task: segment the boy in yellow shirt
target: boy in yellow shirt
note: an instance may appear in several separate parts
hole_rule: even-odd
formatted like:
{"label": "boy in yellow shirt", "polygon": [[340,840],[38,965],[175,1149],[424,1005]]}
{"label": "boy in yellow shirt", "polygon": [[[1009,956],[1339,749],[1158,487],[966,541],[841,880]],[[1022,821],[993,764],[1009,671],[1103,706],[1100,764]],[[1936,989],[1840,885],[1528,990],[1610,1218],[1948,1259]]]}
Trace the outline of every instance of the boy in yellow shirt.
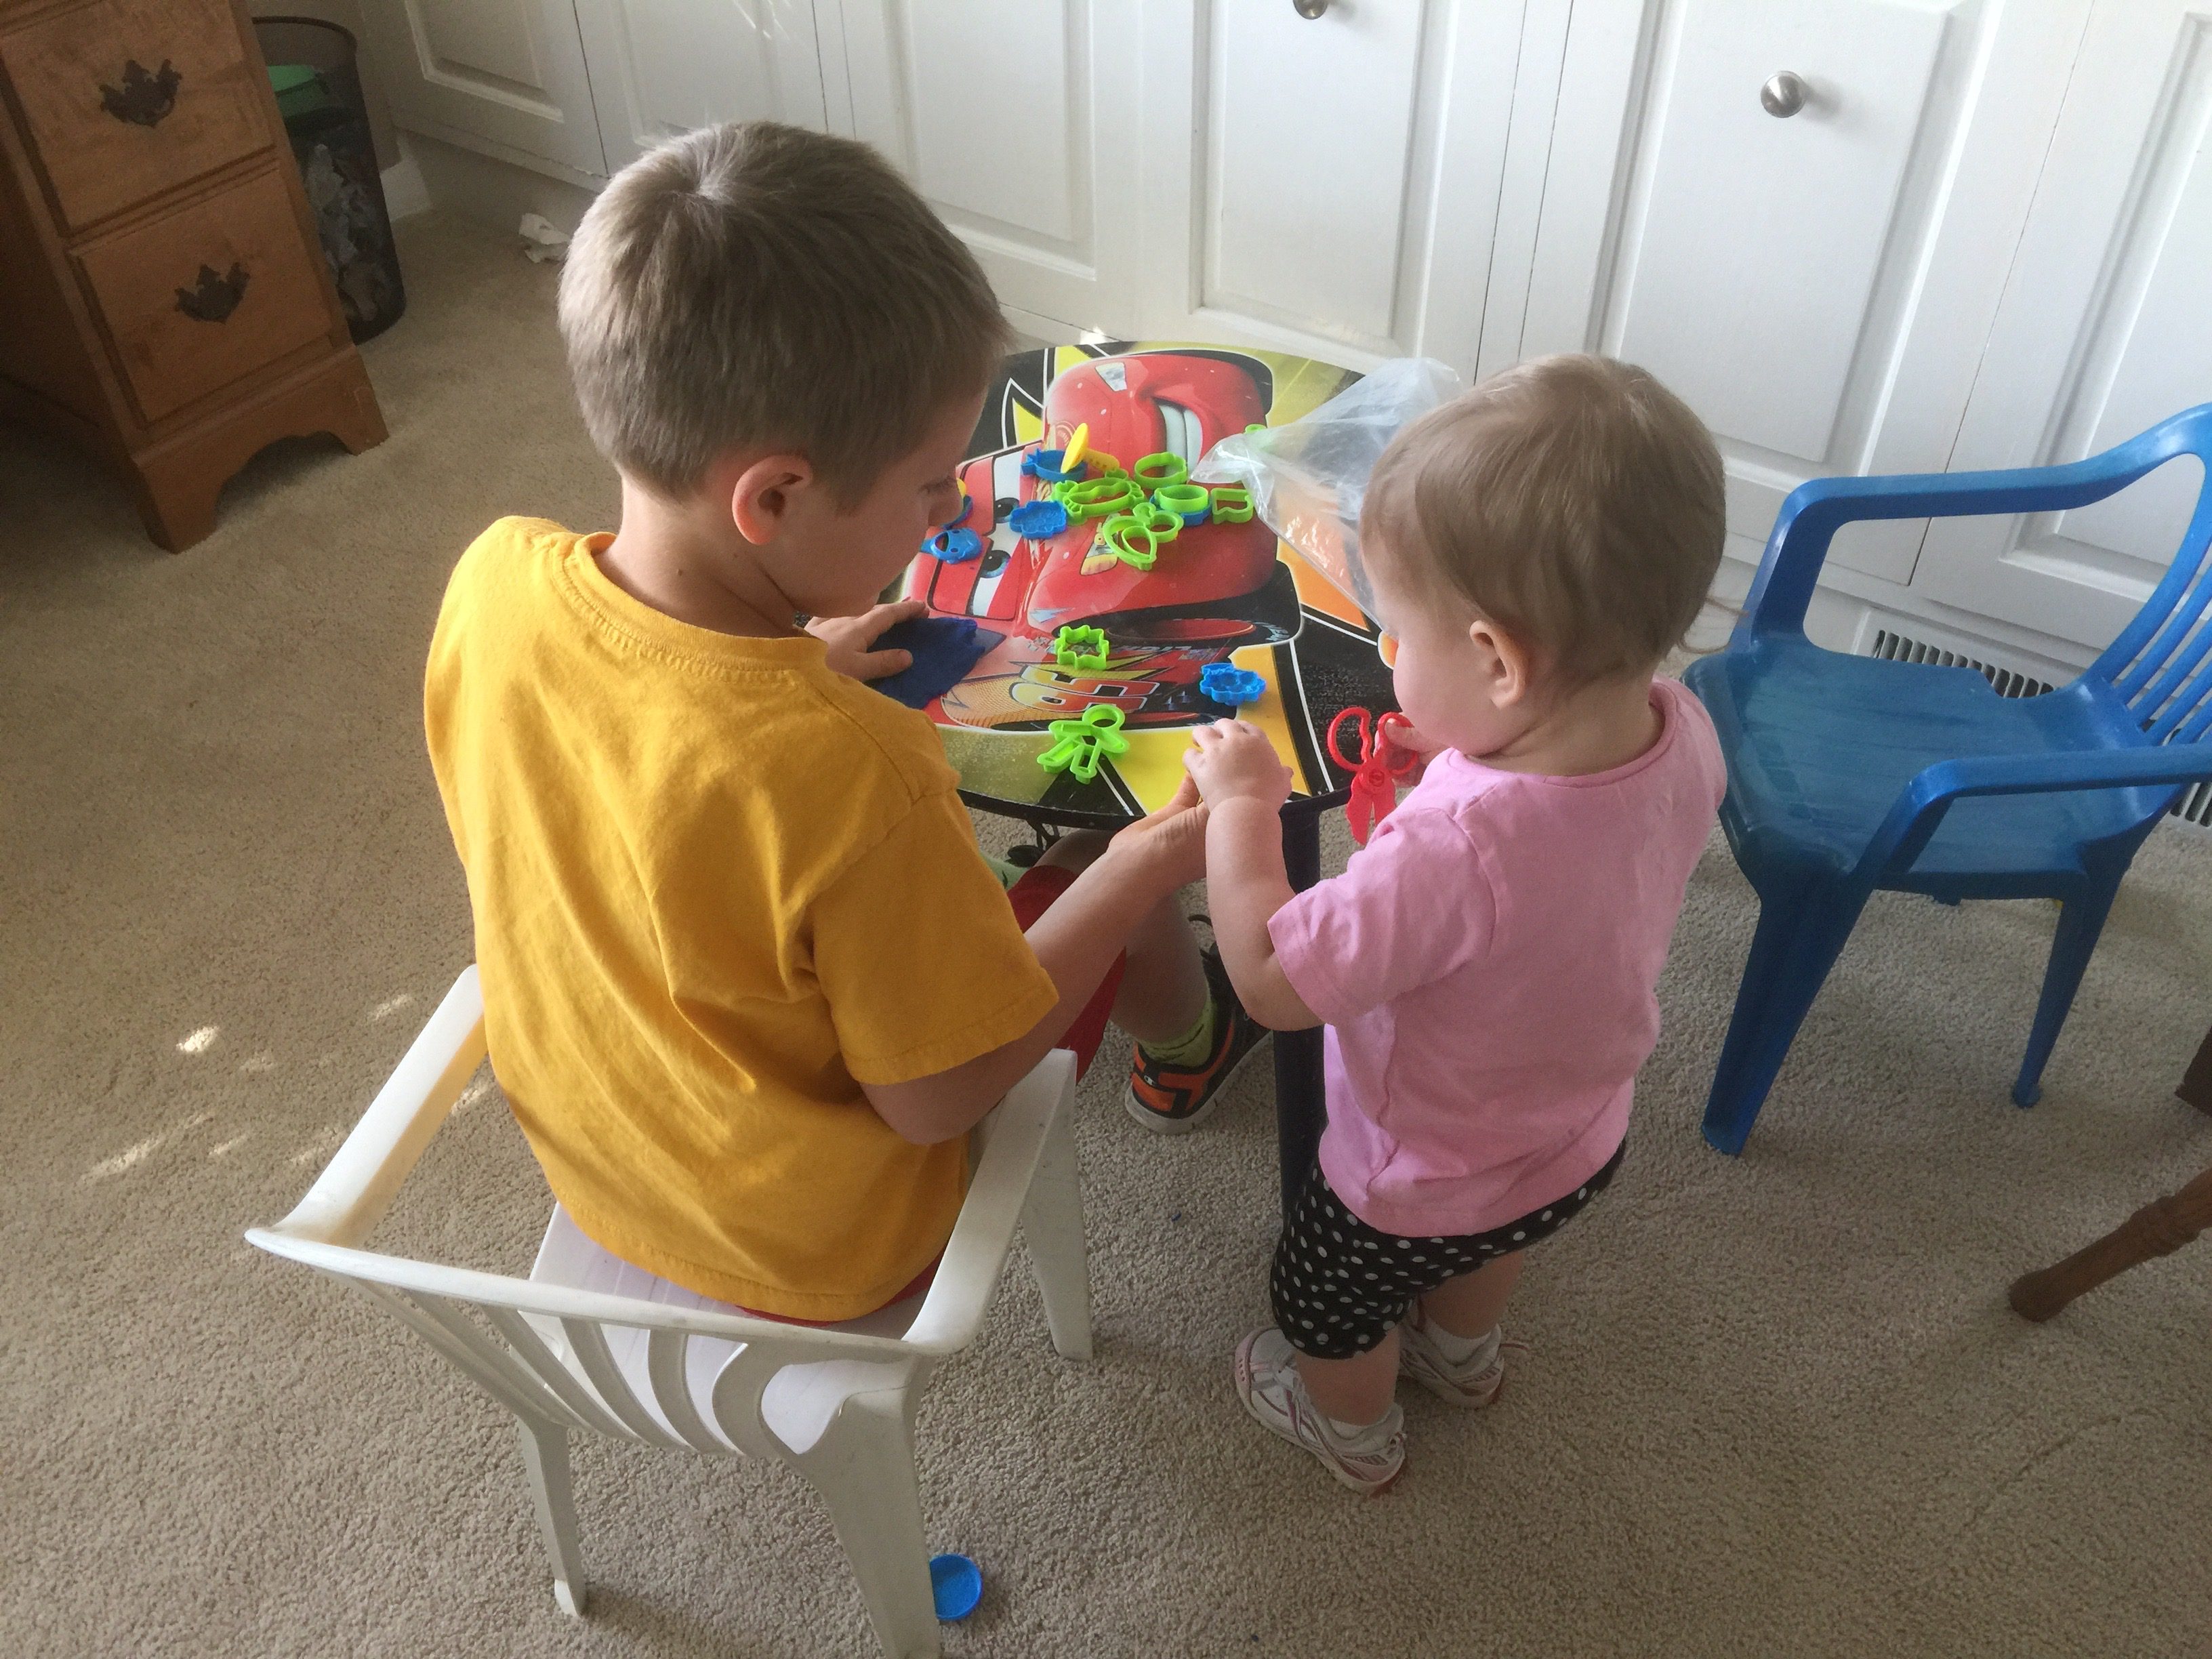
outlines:
{"label": "boy in yellow shirt", "polygon": [[1007,893],[983,857],[929,721],[860,683],[908,665],[874,639],[912,608],[872,603],[958,501],[955,476],[1006,336],[975,261],[879,156],[860,144],[766,123],[695,131],[625,168],[585,216],[562,277],[560,318],[586,425],[623,477],[621,528],[610,537],[509,518],[472,544],[450,580],[426,675],[430,757],[470,888],[492,1063],[556,1198],[604,1249],[699,1293],[787,1319],[839,1322],[892,1303],[925,1282],[963,1200],[966,1133],[1050,1047],[1095,1048],[1107,1012],[1139,1042],[1137,1080],[1190,1079],[1159,1115],[1169,1128],[1199,1115],[1257,1035],[1176,909],[1175,890],[1202,872],[1204,810],[1192,792],[1114,837],[1065,837]]}

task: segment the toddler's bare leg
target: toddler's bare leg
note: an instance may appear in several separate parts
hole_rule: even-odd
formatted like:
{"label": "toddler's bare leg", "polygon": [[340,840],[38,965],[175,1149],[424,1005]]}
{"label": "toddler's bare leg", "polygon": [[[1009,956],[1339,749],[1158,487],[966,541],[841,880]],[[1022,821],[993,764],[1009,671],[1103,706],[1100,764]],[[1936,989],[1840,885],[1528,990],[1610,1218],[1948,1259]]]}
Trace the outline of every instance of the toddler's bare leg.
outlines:
{"label": "toddler's bare leg", "polygon": [[[1178,897],[1171,895],[1148,911],[1130,935],[1127,946],[1127,965],[1112,1012],[1113,1023],[1140,1042],[1169,1042],[1191,1030],[1205,1006],[1207,991],[1195,938],[1183,915]],[[1037,862],[1081,871],[1104,852],[1109,837],[1096,831],[1079,830],[1062,836]]]}
{"label": "toddler's bare leg", "polygon": [[1349,1359],[1324,1359],[1300,1353],[1295,1362],[1310,1398],[1322,1412],[1340,1423],[1358,1425],[1376,1422],[1389,1407],[1395,1390],[1399,1364],[1399,1335],[1395,1327],[1376,1347]]}
{"label": "toddler's bare leg", "polygon": [[1472,1338],[1486,1335],[1494,1328],[1522,1273],[1525,1252],[1517,1252],[1493,1259],[1482,1267],[1454,1279],[1422,1296],[1419,1304],[1420,1311],[1429,1322],[1455,1335]]}

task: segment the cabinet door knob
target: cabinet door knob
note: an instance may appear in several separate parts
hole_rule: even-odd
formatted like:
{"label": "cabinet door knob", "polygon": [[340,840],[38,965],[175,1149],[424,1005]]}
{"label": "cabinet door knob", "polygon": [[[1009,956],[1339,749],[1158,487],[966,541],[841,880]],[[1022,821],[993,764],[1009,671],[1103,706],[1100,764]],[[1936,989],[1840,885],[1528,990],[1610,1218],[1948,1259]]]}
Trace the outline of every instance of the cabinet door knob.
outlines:
{"label": "cabinet door knob", "polygon": [[240,263],[234,262],[227,274],[218,275],[210,265],[201,265],[194,289],[177,288],[176,308],[188,317],[200,321],[219,324],[227,321],[240,303],[251,275]]}
{"label": "cabinet door knob", "polygon": [[1795,72],[1785,70],[1775,75],[1762,85],[1759,93],[1761,105],[1767,113],[1778,118],[1787,118],[1801,112],[1808,101],[1809,89],[1804,80]]}
{"label": "cabinet door knob", "polygon": [[1328,9],[1329,0],[1292,0],[1293,9],[1300,17],[1310,21],[1321,18]]}
{"label": "cabinet door knob", "polygon": [[158,71],[149,72],[136,58],[126,60],[118,86],[101,83],[101,107],[117,119],[151,128],[173,111],[182,76],[171,61],[164,58]]}

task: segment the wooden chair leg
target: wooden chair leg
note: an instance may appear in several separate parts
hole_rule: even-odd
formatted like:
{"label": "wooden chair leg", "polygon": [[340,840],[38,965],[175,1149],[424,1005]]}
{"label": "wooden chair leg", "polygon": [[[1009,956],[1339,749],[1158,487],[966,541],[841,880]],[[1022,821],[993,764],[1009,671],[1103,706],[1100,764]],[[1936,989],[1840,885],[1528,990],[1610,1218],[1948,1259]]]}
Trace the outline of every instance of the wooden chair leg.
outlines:
{"label": "wooden chair leg", "polygon": [[2042,1322],[2053,1316],[2075,1298],[2139,1263],[2179,1249],[2212,1224],[2212,1170],[2207,1170],[2177,1193],[2143,1206],[2107,1235],[2054,1266],[2019,1278],[2009,1289],[2008,1299],[2014,1310],[2031,1321]]}
{"label": "wooden chair leg", "polygon": [[2209,1032],[2176,1091],[2181,1100],[2212,1115],[2212,1030]]}

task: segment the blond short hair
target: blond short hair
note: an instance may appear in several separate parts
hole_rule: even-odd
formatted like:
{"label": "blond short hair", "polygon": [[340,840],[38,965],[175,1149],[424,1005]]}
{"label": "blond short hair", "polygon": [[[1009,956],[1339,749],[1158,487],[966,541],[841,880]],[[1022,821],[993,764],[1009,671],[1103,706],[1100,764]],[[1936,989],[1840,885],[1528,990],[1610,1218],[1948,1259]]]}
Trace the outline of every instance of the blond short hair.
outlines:
{"label": "blond short hair", "polygon": [[624,474],[672,500],[693,493],[714,459],[739,447],[787,447],[806,458],[838,500],[856,501],[887,465],[915,448],[933,416],[983,389],[1010,339],[990,288],[972,255],[878,153],[860,143],[764,121],[703,128],[665,143],[619,172],[587,212],[572,242],[560,283],[558,315],[579,400],[593,442]]}
{"label": "blond short hair", "polygon": [[1574,684],[1652,669],[1682,640],[1701,609],[1721,559],[1726,528],[1722,461],[1710,434],[1691,410],[1644,369],[1595,356],[1560,355],[1532,361],[1497,374],[1402,430],[1376,465],[1364,502],[1362,531],[1431,593],[1453,593],[1535,652],[1543,671]]}

